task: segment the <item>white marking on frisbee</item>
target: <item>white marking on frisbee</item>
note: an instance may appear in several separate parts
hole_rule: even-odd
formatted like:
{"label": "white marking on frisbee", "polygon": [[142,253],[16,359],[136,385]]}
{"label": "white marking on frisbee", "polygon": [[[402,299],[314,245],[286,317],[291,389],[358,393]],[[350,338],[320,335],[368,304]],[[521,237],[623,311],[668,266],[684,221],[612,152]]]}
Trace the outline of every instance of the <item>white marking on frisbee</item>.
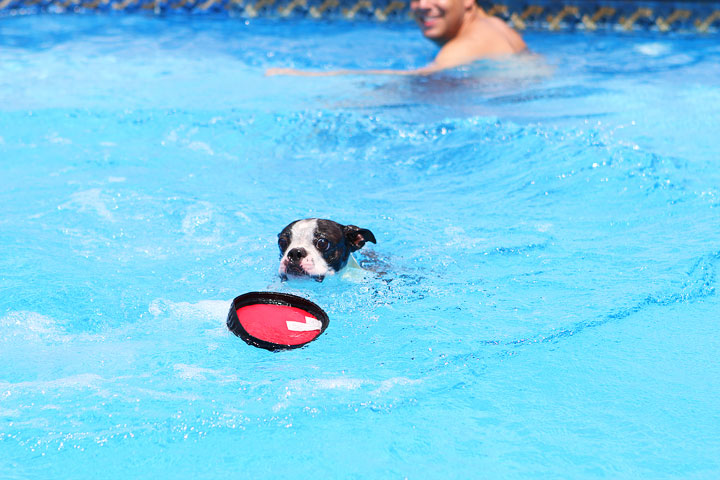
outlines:
{"label": "white marking on frisbee", "polygon": [[287,329],[290,331],[297,331],[297,332],[321,330],[322,328],[322,322],[312,317],[305,317],[306,322],[286,321]]}

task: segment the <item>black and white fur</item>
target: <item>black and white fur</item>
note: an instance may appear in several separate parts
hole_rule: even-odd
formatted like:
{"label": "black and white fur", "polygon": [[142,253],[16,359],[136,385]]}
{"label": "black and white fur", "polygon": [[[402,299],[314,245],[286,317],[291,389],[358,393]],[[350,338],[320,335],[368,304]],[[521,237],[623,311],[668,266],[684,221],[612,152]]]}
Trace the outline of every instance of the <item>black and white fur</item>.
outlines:
{"label": "black and white fur", "polygon": [[370,230],[351,225],[343,225],[333,221],[325,219],[310,218],[295,221],[284,228],[278,236],[278,244],[281,255],[279,270],[280,277],[285,280],[290,276],[301,277],[306,276],[321,282],[327,275],[332,275],[344,268],[351,258],[351,253],[361,249],[368,241],[376,244],[376,239]]}

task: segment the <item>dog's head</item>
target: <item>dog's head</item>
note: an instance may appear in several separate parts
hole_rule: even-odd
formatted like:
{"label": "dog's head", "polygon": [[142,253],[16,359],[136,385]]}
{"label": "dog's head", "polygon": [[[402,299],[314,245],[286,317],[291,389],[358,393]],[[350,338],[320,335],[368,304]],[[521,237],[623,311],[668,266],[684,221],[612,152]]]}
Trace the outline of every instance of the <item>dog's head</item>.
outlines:
{"label": "dog's head", "polygon": [[372,231],[352,225],[342,225],[331,220],[311,218],[295,221],[284,228],[278,236],[278,244],[281,255],[279,274],[284,280],[288,276],[307,276],[321,282],[326,275],[331,275],[345,267],[347,263],[351,253],[363,247],[367,241],[377,243]]}

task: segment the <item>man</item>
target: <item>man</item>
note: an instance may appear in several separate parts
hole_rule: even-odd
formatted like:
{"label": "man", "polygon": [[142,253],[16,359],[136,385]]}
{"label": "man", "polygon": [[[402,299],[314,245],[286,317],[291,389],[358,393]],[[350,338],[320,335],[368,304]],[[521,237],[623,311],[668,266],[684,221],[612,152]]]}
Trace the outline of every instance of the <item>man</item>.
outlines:
{"label": "man", "polygon": [[412,0],[410,6],[412,12],[425,37],[431,40],[441,47],[434,61],[425,69],[438,70],[460,66],[484,58],[505,56],[526,50],[526,46],[520,35],[499,18],[490,16],[472,0]]}
{"label": "man", "polygon": [[467,64],[485,58],[497,58],[525,51],[527,47],[520,35],[500,19],[489,15],[472,0],[411,0],[410,9],[424,36],[440,46],[440,50],[432,63],[425,67],[412,70],[345,70],[320,72],[300,71],[292,69],[268,69],[266,75],[286,74],[291,75],[322,76],[350,74],[375,74],[424,75]]}

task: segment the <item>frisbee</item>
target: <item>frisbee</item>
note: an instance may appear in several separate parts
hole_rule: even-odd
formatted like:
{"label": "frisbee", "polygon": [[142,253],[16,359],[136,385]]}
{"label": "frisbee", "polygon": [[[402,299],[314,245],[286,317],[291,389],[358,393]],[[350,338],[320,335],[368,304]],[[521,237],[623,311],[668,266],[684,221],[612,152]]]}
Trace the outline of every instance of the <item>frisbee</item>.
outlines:
{"label": "frisbee", "polygon": [[286,293],[266,292],[249,292],[235,298],[232,303],[227,320],[228,329],[251,345],[269,350],[278,350],[298,348],[308,344],[322,334],[329,324],[328,316],[318,305],[304,298]]}

